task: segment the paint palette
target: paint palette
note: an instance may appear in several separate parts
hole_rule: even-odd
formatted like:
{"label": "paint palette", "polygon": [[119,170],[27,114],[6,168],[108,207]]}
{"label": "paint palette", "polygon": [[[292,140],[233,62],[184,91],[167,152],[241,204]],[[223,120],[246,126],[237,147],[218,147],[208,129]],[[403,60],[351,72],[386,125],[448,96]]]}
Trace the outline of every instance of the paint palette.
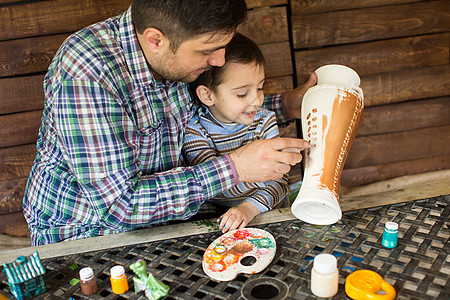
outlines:
{"label": "paint palette", "polygon": [[276,243],[274,238],[269,232],[255,228],[244,228],[231,231],[224,234],[211,243],[205,252],[202,263],[204,272],[211,278],[221,281],[229,281],[235,278],[238,273],[254,274],[260,272],[268,266],[273,259],[276,252]]}

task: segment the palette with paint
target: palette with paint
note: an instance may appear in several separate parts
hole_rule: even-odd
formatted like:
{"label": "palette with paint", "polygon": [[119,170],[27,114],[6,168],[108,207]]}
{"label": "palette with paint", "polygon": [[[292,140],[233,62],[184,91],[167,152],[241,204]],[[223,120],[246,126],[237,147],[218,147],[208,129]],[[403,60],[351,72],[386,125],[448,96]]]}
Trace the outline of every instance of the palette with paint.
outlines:
{"label": "palette with paint", "polygon": [[204,272],[212,278],[221,281],[229,281],[235,278],[238,273],[254,274],[260,272],[268,266],[273,259],[276,252],[276,243],[274,238],[269,232],[255,228],[244,228],[234,230],[226,233],[219,237],[210,244],[204,254],[202,264]]}

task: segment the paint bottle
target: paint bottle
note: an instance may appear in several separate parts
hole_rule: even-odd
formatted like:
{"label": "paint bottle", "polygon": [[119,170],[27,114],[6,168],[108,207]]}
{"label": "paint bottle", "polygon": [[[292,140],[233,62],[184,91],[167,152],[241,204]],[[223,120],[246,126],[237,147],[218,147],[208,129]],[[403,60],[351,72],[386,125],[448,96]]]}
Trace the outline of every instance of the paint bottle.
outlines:
{"label": "paint bottle", "polygon": [[387,248],[394,248],[397,246],[398,234],[398,224],[394,222],[386,222],[385,227],[383,234],[382,241],[382,245]]}
{"label": "paint bottle", "polygon": [[127,278],[126,276],[124,267],[119,265],[116,265],[110,269],[111,276],[110,280],[113,293],[118,294],[122,294],[128,291],[128,285]]}
{"label": "paint bottle", "polygon": [[337,267],[337,260],[333,255],[329,254],[320,254],[315,257],[313,264],[313,268],[311,272],[311,290],[316,297],[326,298],[334,296],[338,291],[338,287],[339,275]]}
{"label": "paint bottle", "polygon": [[91,295],[97,293],[98,288],[96,278],[95,278],[93,269],[89,267],[84,267],[86,268],[81,269],[79,273],[81,290],[84,295]]}

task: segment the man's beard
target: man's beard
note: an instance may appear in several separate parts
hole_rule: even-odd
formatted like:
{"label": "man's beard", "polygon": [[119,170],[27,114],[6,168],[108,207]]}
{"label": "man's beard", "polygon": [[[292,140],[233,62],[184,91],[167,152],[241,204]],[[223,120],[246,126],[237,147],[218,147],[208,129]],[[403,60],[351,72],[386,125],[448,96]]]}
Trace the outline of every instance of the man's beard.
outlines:
{"label": "man's beard", "polygon": [[188,72],[180,69],[179,65],[176,62],[176,56],[171,52],[165,55],[165,56],[154,61],[154,66],[150,66],[153,74],[158,80],[165,81],[181,82],[188,83],[192,82],[197,79],[199,75],[194,71]]}

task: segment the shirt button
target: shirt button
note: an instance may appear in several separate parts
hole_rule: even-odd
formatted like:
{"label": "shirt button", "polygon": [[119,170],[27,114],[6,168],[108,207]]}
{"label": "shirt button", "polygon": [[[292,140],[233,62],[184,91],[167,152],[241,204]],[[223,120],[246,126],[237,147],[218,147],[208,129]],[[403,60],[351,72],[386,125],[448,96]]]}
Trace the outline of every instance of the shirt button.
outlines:
{"label": "shirt button", "polygon": [[137,160],[136,163],[136,165],[139,165],[137,166],[141,165],[141,161],[139,160]]}
{"label": "shirt button", "polygon": [[106,173],[100,173],[97,175],[99,176],[97,177],[102,179],[106,177],[105,174]]}

